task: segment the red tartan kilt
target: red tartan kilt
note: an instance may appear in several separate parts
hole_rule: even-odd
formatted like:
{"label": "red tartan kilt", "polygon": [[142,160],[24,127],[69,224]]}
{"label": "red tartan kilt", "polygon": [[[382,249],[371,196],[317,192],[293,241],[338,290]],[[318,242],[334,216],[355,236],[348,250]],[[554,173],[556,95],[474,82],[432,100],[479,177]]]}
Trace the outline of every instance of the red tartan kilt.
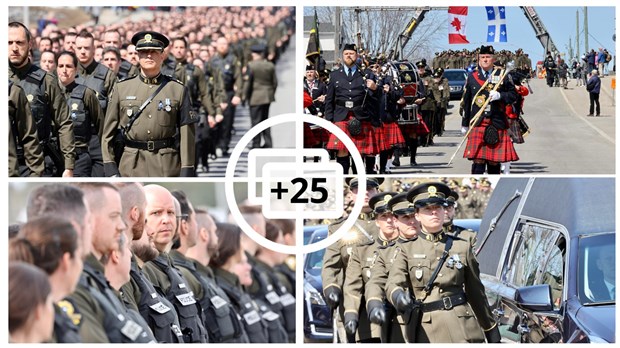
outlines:
{"label": "red tartan kilt", "polygon": [[428,127],[421,116],[418,114],[418,124],[407,124],[399,125],[402,133],[403,137],[408,138],[412,138],[420,136],[424,136],[430,133],[430,131]]}
{"label": "red tartan kilt", "polygon": [[303,130],[304,142],[304,147],[307,148],[311,148],[319,144],[318,138],[317,140],[315,136],[315,135],[311,128],[309,124],[304,122]]}
{"label": "red tartan kilt", "polygon": [[312,131],[315,139],[320,143],[325,143],[329,141],[330,136],[330,132],[325,129],[321,127],[316,127],[318,128],[312,129]]}
{"label": "red tartan kilt", "polygon": [[381,151],[388,150],[395,146],[401,146],[405,144],[405,140],[397,123],[383,123],[382,127],[377,129],[379,145]]}
{"label": "red tartan kilt", "polygon": [[485,127],[488,123],[486,119],[480,126],[474,128],[471,132],[467,140],[467,143],[463,157],[472,160],[476,159],[494,162],[501,162],[518,161],[519,159],[507,130],[503,129],[498,129],[499,137],[500,141],[496,144],[492,146],[486,144],[483,139]]}
{"label": "red tartan kilt", "polygon": [[[362,132],[357,136],[351,136],[348,130],[347,122],[351,115],[346,121],[335,122],[335,125],[345,132],[353,142],[359,152],[364,155],[377,155],[381,150],[377,141],[375,128],[367,121],[362,121]],[[342,141],[331,132],[329,138],[326,148],[330,150],[348,150]]]}

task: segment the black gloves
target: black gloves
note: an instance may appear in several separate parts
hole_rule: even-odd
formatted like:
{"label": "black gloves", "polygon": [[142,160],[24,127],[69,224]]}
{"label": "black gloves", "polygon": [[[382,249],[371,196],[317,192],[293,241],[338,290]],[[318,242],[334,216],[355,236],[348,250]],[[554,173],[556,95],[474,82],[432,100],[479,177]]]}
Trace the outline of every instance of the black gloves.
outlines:
{"label": "black gloves", "polygon": [[412,301],[408,294],[403,291],[402,289],[398,289],[393,293],[392,297],[392,301],[394,306],[400,314],[404,312],[412,305]]}
{"label": "black gloves", "polygon": [[369,318],[370,322],[378,325],[382,325],[385,323],[386,315],[385,309],[381,306],[382,307],[375,307],[370,310],[369,314]]}
{"label": "black gloves", "polygon": [[349,320],[344,323],[344,327],[347,334],[348,335],[355,335],[358,325],[358,321],[354,319],[350,319],[352,320]]}
{"label": "black gloves", "polygon": [[488,343],[500,343],[501,341],[501,335],[500,333],[497,325],[496,324],[493,328],[488,331],[484,332]]}
{"label": "black gloves", "polygon": [[331,286],[324,290],[325,300],[328,305],[331,309],[335,309],[339,304],[341,296],[341,290],[335,286]]}

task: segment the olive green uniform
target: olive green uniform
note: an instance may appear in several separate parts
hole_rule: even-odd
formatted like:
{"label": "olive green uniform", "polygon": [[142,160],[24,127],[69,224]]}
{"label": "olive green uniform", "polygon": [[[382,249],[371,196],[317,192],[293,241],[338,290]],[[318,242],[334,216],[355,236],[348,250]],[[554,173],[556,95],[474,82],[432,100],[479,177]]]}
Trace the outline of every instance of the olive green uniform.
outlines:
{"label": "olive green uniform", "polygon": [[[386,287],[386,293],[390,302],[394,301],[393,295],[397,292],[408,288],[412,289],[414,298],[423,301],[421,324],[418,328],[418,332],[416,342],[429,343],[484,342],[485,338],[483,330],[488,331],[493,329],[495,325],[480,278],[478,263],[468,241],[451,237],[444,234],[430,235],[420,232],[419,239],[405,244],[404,252],[398,255],[389,274]],[[448,238],[453,239],[453,245],[449,252],[449,256],[436,277],[432,290],[427,297],[424,289],[435,269],[444,250]],[[444,303],[453,302],[454,306],[448,309],[442,309],[425,311],[423,306],[437,302]],[[458,305],[455,296],[462,294],[464,290],[466,303]],[[449,296],[453,297],[451,301],[445,300]]]}
{"label": "olive green uniform", "polygon": [[[100,137],[102,136],[105,115],[103,110],[102,110],[96,95],[97,92],[92,89],[87,87],[85,91],[83,100],[85,109],[88,110],[91,122],[95,127],[96,135]],[[79,84],[73,83],[68,86],[60,85],[61,90],[66,100],[69,100],[72,90]],[[84,141],[82,137],[75,137],[75,145],[76,149],[81,149],[88,150],[89,144]],[[70,116],[73,110],[73,105],[68,105],[69,109]]]}
{"label": "olive green uniform", "polygon": [[[117,175],[143,177],[156,176],[161,177],[194,176],[195,148],[195,123],[199,120],[191,108],[187,88],[177,80],[161,74],[153,78],[147,78],[141,75],[118,82],[109,102],[105,120],[102,145],[105,172],[107,176]],[[140,107],[164,81],[167,83],[143,110],[126,135],[125,145],[118,168],[114,160],[114,140],[119,128],[127,125],[131,116],[137,113]],[[177,147],[175,137],[178,132],[180,136]]]}
{"label": "olive green uniform", "polygon": [[36,126],[25,94],[22,88],[10,81],[9,99],[9,176],[15,177],[20,176],[17,152],[17,145],[20,144],[23,149],[24,160],[27,166],[30,171],[29,176],[41,176],[44,170],[44,159],[42,150],[37,137]]}
{"label": "olive green uniform", "polygon": [[451,223],[448,225],[444,225],[444,230],[446,233],[456,237],[458,237],[469,242],[472,248],[474,248],[477,241],[477,233],[470,229],[466,229],[460,226],[455,225]]}

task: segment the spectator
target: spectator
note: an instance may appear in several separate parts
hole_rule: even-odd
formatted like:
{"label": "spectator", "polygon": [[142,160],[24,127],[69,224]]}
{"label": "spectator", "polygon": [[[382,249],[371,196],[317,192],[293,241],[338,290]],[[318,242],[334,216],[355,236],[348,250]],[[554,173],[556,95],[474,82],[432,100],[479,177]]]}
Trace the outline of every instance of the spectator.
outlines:
{"label": "spectator", "polygon": [[596,104],[596,116],[600,116],[600,107],[599,98],[601,83],[598,70],[594,69],[591,73],[591,76],[588,81],[586,87],[589,93],[590,100],[590,104],[589,113],[587,116],[594,116],[594,108]]}

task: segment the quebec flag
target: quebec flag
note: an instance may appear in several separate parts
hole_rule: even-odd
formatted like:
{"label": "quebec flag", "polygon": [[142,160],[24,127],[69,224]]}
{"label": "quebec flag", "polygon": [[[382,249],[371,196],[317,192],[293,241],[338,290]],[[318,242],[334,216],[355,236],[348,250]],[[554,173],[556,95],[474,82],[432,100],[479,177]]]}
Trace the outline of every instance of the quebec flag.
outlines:
{"label": "quebec flag", "polygon": [[507,42],[506,21],[506,12],[504,6],[499,6],[495,7],[487,6],[486,10],[488,21],[487,42]]}

